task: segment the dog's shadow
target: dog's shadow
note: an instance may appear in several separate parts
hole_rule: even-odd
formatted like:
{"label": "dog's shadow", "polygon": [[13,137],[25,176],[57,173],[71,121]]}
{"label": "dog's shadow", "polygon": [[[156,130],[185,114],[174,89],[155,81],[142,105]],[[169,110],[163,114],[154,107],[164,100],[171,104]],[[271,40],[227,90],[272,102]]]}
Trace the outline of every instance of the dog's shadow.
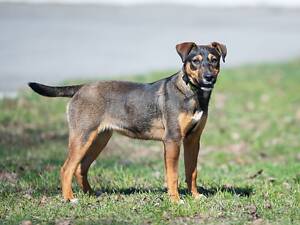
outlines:
{"label": "dog's shadow", "polygon": [[[198,189],[199,193],[200,193],[208,197],[208,196],[212,196],[219,192],[224,192],[229,193],[232,195],[240,196],[243,197],[247,197],[251,196],[254,192],[253,188],[251,187],[240,187],[230,186],[222,185],[224,186],[212,187],[208,189],[207,189],[203,187],[198,187]],[[185,193],[182,194],[188,194],[186,189],[185,188]]]}
{"label": "dog's shadow", "polygon": [[[234,195],[242,197],[247,197],[251,196],[254,192],[253,188],[251,187],[240,187],[228,186],[224,185],[222,186],[212,187],[210,188],[198,187],[198,191],[202,194],[207,197],[215,195],[219,192],[228,193],[232,195]],[[134,194],[149,193],[166,193],[166,188],[142,188],[131,187],[127,188],[113,189],[105,188],[97,191],[98,193],[115,194],[130,195]],[[180,188],[178,192],[182,195],[187,195],[189,194],[187,190],[188,189]]]}

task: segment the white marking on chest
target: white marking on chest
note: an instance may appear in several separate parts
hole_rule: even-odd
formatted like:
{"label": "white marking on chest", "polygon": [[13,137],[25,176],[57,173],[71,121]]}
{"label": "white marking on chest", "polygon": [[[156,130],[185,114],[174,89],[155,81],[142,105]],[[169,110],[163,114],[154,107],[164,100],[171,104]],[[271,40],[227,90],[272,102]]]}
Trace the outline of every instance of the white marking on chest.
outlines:
{"label": "white marking on chest", "polygon": [[197,122],[201,120],[203,113],[203,111],[196,111],[193,116],[192,119],[194,122]]}

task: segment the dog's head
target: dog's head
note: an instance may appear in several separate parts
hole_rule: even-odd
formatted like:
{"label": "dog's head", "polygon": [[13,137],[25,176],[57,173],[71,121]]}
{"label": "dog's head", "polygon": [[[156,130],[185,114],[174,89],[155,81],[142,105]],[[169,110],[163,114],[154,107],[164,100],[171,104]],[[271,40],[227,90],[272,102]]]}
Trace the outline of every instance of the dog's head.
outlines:
{"label": "dog's head", "polygon": [[190,82],[195,86],[205,91],[211,91],[217,79],[218,74],[220,69],[220,59],[222,58],[223,62],[225,62],[225,58],[227,53],[227,49],[225,45],[217,42],[213,42],[209,45],[197,45],[192,42],[185,42],[180,44],[176,45],[176,49],[181,58],[183,63],[183,70],[185,74],[185,80],[187,83]]}

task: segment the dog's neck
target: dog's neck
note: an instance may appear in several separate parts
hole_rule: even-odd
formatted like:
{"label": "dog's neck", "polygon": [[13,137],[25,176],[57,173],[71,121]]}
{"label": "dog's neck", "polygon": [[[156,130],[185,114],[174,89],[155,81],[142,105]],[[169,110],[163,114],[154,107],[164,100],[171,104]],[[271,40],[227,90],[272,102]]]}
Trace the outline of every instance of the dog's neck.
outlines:
{"label": "dog's neck", "polygon": [[182,93],[188,98],[195,98],[198,100],[201,110],[203,110],[207,114],[209,102],[211,94],[211,91],[205,91],[197,87],[193,84],[191,82],[188,77],[184,72],[183,70],[182,70],[177,73],[176,84],[177,88],[181,90]]}

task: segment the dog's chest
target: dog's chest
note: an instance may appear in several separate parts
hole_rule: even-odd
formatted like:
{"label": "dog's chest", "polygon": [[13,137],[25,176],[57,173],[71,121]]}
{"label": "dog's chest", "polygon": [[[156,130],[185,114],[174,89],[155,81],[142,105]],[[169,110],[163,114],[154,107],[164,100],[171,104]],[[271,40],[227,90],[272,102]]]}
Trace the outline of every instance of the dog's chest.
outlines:
{"label": "dog's chest", "polygon": [[193,113],[190,113],[186,112],[180,113],[178,119],[179,126],[180,128],[181,136],[185,136],[199,124],[203,118],[203,111],[197,110]]}
{"label": "dog's chest", "polygon": [[191,119],[192,121],[190,122],[194,123],[192,122],[197,123],[201,120],[201,119],[203,115],[203,111],[196,111],[193,115]]}

